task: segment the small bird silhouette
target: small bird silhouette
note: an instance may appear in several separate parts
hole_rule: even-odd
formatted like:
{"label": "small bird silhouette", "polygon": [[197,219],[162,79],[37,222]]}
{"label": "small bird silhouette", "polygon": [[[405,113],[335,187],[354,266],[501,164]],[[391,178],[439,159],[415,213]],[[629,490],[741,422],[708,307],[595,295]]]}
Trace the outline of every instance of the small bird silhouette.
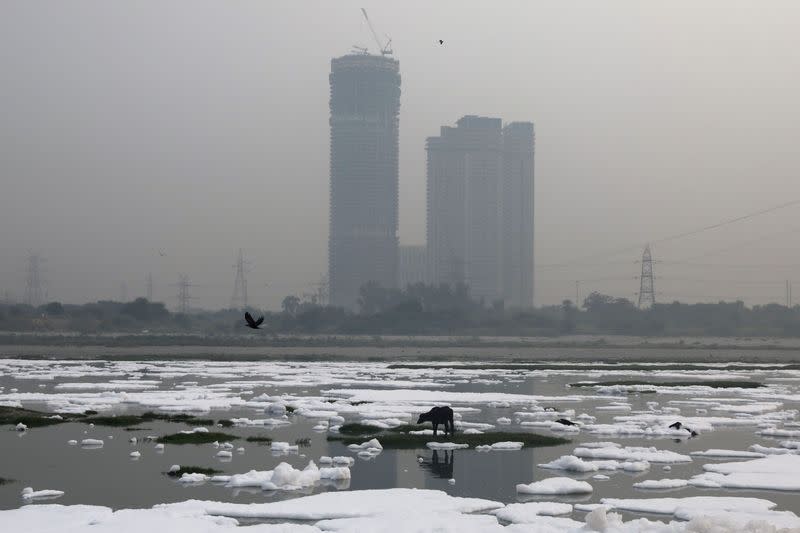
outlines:
{"label": "small bird silhouette", "polygon": [[159,251],[158,251],[160,256],[162,257],[166,256],[166,254],[163,250],[159,249]]}
{"label": "small bird silhouette", "polygon": [[443,45],[444,40],[443,42],[443,40],[439,40],[439,44],[442,45]]}
{"label": "small bird silhouette", "polygon": [[247,323],[247,327],[254,329],[260,329],[259,326],[264,322],[264,318],[262,315],[258,320],[254,320],[252,316],[249,312],[245,312],[245,319]]}

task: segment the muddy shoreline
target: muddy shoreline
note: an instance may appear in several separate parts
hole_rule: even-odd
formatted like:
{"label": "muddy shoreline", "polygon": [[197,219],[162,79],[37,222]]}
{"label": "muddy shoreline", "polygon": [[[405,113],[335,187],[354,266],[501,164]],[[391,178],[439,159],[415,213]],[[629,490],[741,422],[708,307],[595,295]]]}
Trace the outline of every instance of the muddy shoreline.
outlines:
{"label": "muddy shoreline", "polygon": [[71,344],[67,345],[0,345],[0,358],[39,358],[96,360],[111,359],[161,360],[167,359],[232,360],[256,360],[417,361],[510,361],[521,362],[554,361],[657,362],[720,363],[738,362],[749,363],[800,363],[800,349],[793,347],[780,347],[684,346],[665,347],[661,346],[596,346],[551,347],[541,346],[386,346],[213,346],[193,345],[173,346],[85,346]]}

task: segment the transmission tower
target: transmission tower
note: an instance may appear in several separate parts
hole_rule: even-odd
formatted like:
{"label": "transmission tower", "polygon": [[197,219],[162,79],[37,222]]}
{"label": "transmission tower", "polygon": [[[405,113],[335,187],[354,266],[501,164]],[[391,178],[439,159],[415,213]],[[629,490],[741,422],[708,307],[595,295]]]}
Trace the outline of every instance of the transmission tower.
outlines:
{"label": "transmission tower", "polygon": [[247,288],[247,283],[245,275],[245,262],[242,249],[239,249],[236,265],[235,263],[236,274],[234,288],[231,300],[231,309],[245,309],[248,307]]}
{"label": "transmission tower", "polygon": [[316,297],[316,303],[322,306],[326,306],[328,302],[329,284],[328,279],[326,275],[321,275],[319,282],[313,285],[316,287],[315,295]]}
{"label": "transmission tower", "polygon": [[655,302],[653,263],[649,243],[644,250],[642,258],[642,267],[640,281],[640,285],[638,305],[639,308],[647,308],[653,306]]}
{"label": "transmission tower", "polygon": [[189,289],[191,286],[188,275],[184,274],[180,274],[179,279],[177,284],[178,290],[177,298],[179,303],[179,312],[184,314],[188,312],[190,296],[189,293]]}
{"label": "transmission tower", "polygon": [[36,253],[30,252],[27,259],[26,278],[25,303],[34,307],[37,307],[43,303],[43,283],[41,275],[41,264],[45,261],[42,257]]}
{"label": "transmission tower", "polygon": [[149,302],[152,302],[153,296],[153,280],[152,273],[148,273],[146,277],[146,297]]}

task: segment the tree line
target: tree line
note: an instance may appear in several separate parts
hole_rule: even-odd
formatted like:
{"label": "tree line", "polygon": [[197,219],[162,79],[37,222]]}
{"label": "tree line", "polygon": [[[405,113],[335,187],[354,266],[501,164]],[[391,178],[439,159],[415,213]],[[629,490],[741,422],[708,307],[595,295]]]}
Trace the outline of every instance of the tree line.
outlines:
{"label": "tree line", "polygon": [[[251,309],[251,313],[265,316],[264,334],[415,335],[490,336],[554,336],[581,334],[609,334],[647,336],[800,337],[800,306],[788,307],[774,303],[749,307],[740,301],[690,304],[677,302],[657,304],[647,309],[640,309],[629,300],[595,292],[589,295],[580,306],[567,299],[560,304],[531,309],[511,309],[498,302],[486,302],[472,297],[466,284],[448,285],[412,284],[403,289],[387,288],[369,282],[360,289],[357,310],[350,310],[303,300],[295,295],[284,297],[279,313]],[[169,311],[163,303],[139,298],[129,302],[102,301],[80,305],[72,305],[53,302],[37,307],[20,304],[0,304],[0,331],[100,333],[127,332],[141,333],[252,334],[244,328],[241,310],[227,309],[215,311],[194,310],[185,314]]]}

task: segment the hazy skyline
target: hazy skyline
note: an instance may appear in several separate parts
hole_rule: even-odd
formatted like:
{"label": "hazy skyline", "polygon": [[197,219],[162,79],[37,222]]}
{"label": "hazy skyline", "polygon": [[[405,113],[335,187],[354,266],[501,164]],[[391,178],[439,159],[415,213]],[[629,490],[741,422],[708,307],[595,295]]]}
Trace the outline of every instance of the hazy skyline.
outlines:
{"label": "hazy skyline", "polygon": [[[400,244],[423,244],[425,232],[425,139],[467,113],[536,123],[535,244],[537,306],[575,296],[575,280],[581,279],[582,297],[593,289],[635,300],[640,255],[645,243],[799,198],[800,78],[800,6],[793,2],[671,2],[399,3],[303,2],[291,3],[177,1],[113,4],[99,0],[44,4],[9,0],[0,9],[0,184],[0,288],[23,298],[27,249],[44,255],[49,298],[74,303],[118,297],[123,281],[131,298],[144,294],[146,273],[153,272],[156,298],[174,307],[178,273],[190,275],[195,306],[226,307],[233,292],[235,255],[240,247],[253,266],[248,276],[250,304],[276,309],[285,294],[308,292],[327,268],[329,153],[328,103],[330,60],[358,44],[376,48],[358,8],[365,6],[379,32],[391,35],[402,78],[400,121]],[[784,300],[784,279],[800,281],[800,251],[793,245],[800,225],[800,205],[691,237],[653,245],[658,300],[742,299],[749,304]],[[607,252],[634,246],[639,249],[614,256]]]}

